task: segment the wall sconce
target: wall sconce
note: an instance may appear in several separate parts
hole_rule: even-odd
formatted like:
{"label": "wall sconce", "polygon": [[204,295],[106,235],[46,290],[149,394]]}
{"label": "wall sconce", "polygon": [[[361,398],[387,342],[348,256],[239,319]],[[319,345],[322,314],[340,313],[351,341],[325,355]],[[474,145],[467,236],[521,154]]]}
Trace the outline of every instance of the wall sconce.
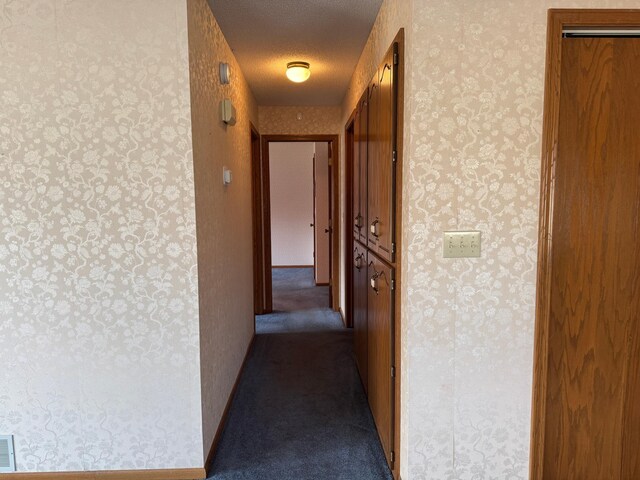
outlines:
{"label": "wall sconce", "polygon": [[286,76],[293,82],[297,83],[301,83],[306,81],[310,76],[310,66],[308,62],[295,61],[287,64]]}
{"label": "wall sconce", "polygon": [[219,66],[219,70],[220,80],[221,84],[229,84],[230,82],[230,68],[228,63],[220,63]]}
{"label": "wall sconce", "polygon": [[230,99],[226,98],[220,102],[220,116],[222,121],[226,124],[231,126],[235,125],[236,121],[236,110],[232,103]]}

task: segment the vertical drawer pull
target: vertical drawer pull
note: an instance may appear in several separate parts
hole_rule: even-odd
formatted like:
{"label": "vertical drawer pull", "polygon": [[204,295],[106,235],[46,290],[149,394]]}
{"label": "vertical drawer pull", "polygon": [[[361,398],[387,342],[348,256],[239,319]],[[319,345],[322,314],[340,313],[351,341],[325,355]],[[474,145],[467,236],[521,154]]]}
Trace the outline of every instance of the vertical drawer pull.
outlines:
{"label": "vertical drawer pull", "polygon": [[[378,280],[383,274],[383,272],[379,272],[375,271],[375,267],[373,268],[374,272],[370,279],[370,285],[372,289],[376,294],[376,296],[379,292],[378,284]],[[371,267],[372,263],[370,263]]]}
{"label": "vertical drawer pull", "polygon": [[377,219],[373,221],[370,226],[370,231],[377,239],[379,236],[379,223],[380,225],[379,219]]}

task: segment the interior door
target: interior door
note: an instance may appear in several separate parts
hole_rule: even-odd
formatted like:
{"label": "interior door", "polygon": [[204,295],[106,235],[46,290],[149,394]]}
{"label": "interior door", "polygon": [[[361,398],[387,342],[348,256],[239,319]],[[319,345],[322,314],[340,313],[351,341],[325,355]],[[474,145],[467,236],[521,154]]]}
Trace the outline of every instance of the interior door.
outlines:
{"label": "interior door", "polygon": [[640,242],[640,75],[640,38],[563,38],[561,48],[561,79],[557,153],[555,161],[549,277],[549,305],[547,343],[546,393],[542,411],[543,445],[542,472],[535,478],[554,479],[602,479],[619,480],[640,478]]}
{"label": "interior door", "polygon": [[315,142],[314,147],[315,151],[314,158],[314,239],[315,279],[316,285],[329,285],[331,273],[331,251],[330,247],[331,241],[330,229],[331,221],[331,205],[329,143],[327,142]]}
{"label": "interior door", "polygon": [[368,117],[367,96],[366,89],[363,95],[357,104],[354,123],[354,155],[353,178],[352,186],[353,190],[353,217],[354,239],[366,244],[366,225],[367,179],[366,175],[367,161],[367,152],[368,148],[367,141]]}
{"label": "interior door", "polygon": [[353,250],[353,264],[352,268],[353,272],[353,309],[354,349],[356,362],[365,391],[367,391],[368,383],[368,335],[367,312],[368,279],[367,274],[367,253],[366,248],[354,241]]}
{"label": "interior door", "polygon": [[371,97],[369,114],[371,127],[372,151],[368,158],[368,172],[369,183],[367,212],[368,232],[368,246],[384,259],[390,262],[394,262],[395,246],[395,209],[396,157],[396,139],[397,87],[396,83],[397,73],[396,62],[398,46],[395,42],[386,54],[382,64],[378,70]]}
{"label": "interior door", "polygon": [[393,342],[394,338],[393,325],[394,299],[394,270],[369,252],[367,274],[368,280],[367,297],[368,319],[368,392],[369,402],[383,448],[389,464],[393,467],[393,427],[394,397]]}

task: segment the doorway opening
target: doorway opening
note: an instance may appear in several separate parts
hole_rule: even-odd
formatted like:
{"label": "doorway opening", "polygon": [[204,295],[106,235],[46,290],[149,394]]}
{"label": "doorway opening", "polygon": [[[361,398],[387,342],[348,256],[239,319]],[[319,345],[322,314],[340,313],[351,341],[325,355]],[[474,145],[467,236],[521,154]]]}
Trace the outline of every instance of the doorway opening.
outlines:
{"label": "doorway opening", "polygon": [[256,314],[272,313],[274,308],[273,301],[274,279],[299,274],[313,279],[314,286],[326,286],[328,291],[328,306],[334,310],[338,310],[339,241],[338,202],[338,135],[309,135],[305,136],[271,135],[262,137],[261,156],[255,165],[254,212],[254,230],[255,234],[254,261],[256,281],[256,297],[262,300],[260,308],[256,308]]}

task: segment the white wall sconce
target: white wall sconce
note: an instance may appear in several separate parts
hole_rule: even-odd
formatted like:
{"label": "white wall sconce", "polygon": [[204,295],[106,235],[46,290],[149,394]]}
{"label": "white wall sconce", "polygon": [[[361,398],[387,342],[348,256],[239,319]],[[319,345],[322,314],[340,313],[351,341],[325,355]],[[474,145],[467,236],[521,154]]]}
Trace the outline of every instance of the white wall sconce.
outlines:
{"label": "white wall sconce", "polygon": [[236,121],[236,110],[232,103],[230,99],[223,99],[220,103],[220,113],[222,122],[226,124],[231,126],[235,125]]}
{"label": "white wall sconce", "polygon": [[230,64],[221,62],[219,65],[219,72],[220,80],[221,84],[229,84],[230,82],[230,78],[231,74],[229,65]]}

